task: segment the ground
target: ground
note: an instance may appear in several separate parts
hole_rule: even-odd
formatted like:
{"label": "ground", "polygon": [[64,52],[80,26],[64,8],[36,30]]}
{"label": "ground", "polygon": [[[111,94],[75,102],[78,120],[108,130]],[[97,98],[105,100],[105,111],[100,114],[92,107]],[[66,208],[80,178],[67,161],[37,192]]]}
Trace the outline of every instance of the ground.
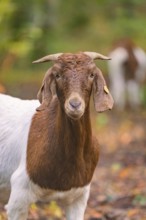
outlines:
{"label": "ground", "polygon": [[106,126],[103,126],[103,129],[99,129],[99,134],[101,146],[101,154],[100,161],[97,167],[92,183],[91,194],[87,211],[86,216],[88,217],[85,219],[100,220],[146,220],[146,150],[146,138],[145,134],[146,128],[146,116],[145,112],[135,112],[131,113],[116,113],[112,114],[110,118],[107,118]]}
{"label": "ground", "polygon": [[[113,111],[105,114],[99,114],[97,117],[93,112],[93,128],[94,132],[98,137],[101,147],[100,160],[93,177],[91,188],[91,192],[85,216],[85,220],[146,220],[146,147],[146,137],[145,133],[146,129],[146,110],[132,112],[128,111],[124,112],[117,112]],[[60,220],[65,218],[62,211],[54,201],[49,204],[39,204],[37,205],[33,204],[30,209],[28,220]],[[6,215],[4,209],[0,205],[0,220],[6,220]]]}

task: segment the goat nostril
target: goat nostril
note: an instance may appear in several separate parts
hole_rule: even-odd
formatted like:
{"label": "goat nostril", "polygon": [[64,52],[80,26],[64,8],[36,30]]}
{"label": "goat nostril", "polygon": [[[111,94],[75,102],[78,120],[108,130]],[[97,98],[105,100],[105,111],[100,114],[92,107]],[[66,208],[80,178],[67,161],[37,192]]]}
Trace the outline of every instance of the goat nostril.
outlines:
{"label": "goat nostril", "polygon": [[70,100],[69,103],[72,108],[77,109],[81,106],[81,102],[77,100]]}

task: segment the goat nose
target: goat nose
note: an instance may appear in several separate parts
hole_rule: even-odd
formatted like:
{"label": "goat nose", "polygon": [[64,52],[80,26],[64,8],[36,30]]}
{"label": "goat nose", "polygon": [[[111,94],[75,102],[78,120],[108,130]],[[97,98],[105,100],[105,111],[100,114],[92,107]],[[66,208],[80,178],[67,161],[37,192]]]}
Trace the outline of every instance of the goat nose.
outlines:
{"label": "goat nose", "polygon": [[75,109],[77,109],[81,106],[81,102],[80,101],[76,99],[73,99],[69,101],[70,106]]}

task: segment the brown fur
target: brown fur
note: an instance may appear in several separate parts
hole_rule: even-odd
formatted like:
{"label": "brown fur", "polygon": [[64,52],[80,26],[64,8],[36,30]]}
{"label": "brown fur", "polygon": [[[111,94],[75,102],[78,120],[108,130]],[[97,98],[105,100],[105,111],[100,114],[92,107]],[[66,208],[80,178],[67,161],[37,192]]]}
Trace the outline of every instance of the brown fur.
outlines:
{"label": "brown fur", "polygon": [[126,38],[124,39],[123,39],[117,42],[117,45],[116,43],[115,48],[118,47],[122,47],[126,50],[128,54],[128,58],[123,64],[125,71],[125,75],[124,75],[126,80],[133,79],[135,78],[135,73],[138,67],[138,62],[135,56],[133,51],[135,47],[134,43],[130,40],[131,39]]}
{"label": "brown fur", "polygon": [[[74,55],[70,54],[66,54],[61,56],[51,69],[47,73],[43,82],[39,95],[40,100],[42,103],[37,112],[33,117],[28,139],[27,154],[27,170],[29,175],[33,182],[44,188],[47,188],[57,190],[68,190],[74,187],[81,187],[86,185],[90,182],[98,160],[99,154],[99,147],[96,139],[92,137],[89,109],[89,103],[93,82],[96,81],[94,88],[94,99],[95,103],[100,102],[95,107],[99,108],[100,104],[103,107],[98,111],[103,111],[109,109],[113,103],[110,95],[104,91],[105,82],[101,74],[92,61],[88,56],[81,54]],[[64,105],[66,99],[70,96],[71,92],[78,92],[84,101],[85,99],[85,111],[83,115],[80,119],[76,120],[71,119],[65,112]],[[61,74],[61,79],[55,79],[56,74]],[[94,80],[90,79],[89,76],[94,72]]]}
{"label": "brown fur", "polygon": [[31,128],[32,131],[29,137],[27,157],[27,169],[30,176],[33,181],[42,187],[47,188],[58,190],[68,190],[74,187],[80,187],[88,184],[91,180],[95,167],[97,163],[99,153],[98,150],[98,146],[96,142],[92,140],[91,135],[91,129],[89,119],[87,121],[85,114],[83,118],[79,121],[74,121],[68,118],[61,110],[62,109],[57,109],[56,103],[53,103],[55,111],[54,112],[46,110],[38,112],[34,117]]}

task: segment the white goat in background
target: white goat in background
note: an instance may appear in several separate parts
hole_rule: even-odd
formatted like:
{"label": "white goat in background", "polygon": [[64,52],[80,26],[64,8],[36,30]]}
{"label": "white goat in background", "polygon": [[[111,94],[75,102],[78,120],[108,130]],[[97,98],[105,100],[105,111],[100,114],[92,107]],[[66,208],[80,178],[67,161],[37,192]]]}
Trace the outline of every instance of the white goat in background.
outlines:
{"label": "white goat in background", "polygon": [[140,48],[135,46],[132,41],[128,39],[124,39],[120,41],[119,41],[112,51],[111,51],[109,55],[112,59],[108,64],[108,68],[110,83],[110,89],[113,96],[114,97],[115,105],[119,110],[123,110],[126,106],[128,104],[132,109],[136,109],[141,105],[140,88],[141,84],[144,80],[146,75],[146,55],[144,51]]}

